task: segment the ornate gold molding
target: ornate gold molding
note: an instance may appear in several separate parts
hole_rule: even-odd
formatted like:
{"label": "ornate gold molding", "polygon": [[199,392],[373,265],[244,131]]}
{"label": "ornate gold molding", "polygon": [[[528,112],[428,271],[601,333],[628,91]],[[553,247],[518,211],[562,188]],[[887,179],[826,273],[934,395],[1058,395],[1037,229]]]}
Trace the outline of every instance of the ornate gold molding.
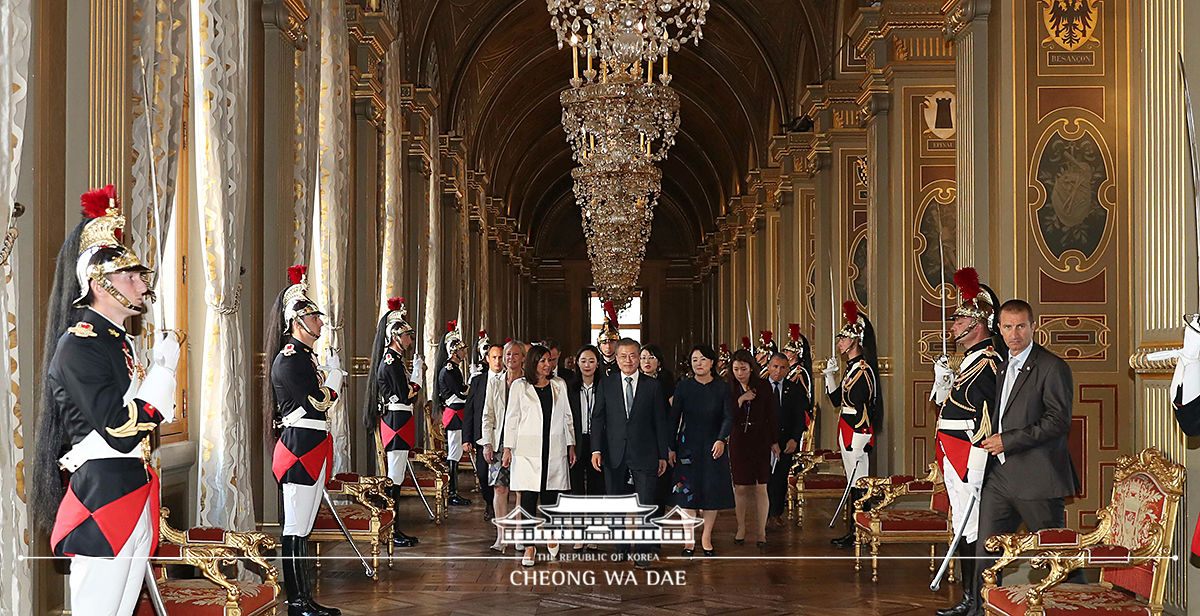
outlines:
{"label": "ornate gold molding", "polygon": [[88,139],[88,186],[116,185],[118,195],[126,195],[127,155],[131,135],[128,116],[129,86],[129,60],[132,56],[129,44],[129,17],[128,0],[91,0],[89,28],[88,115],[89,134]]}
{"label": "ornate gold molding", "polygon": [[1173,373],[1177,360],[1173,358],[1163,361],[1153,361],[1148,358],[1149,354],[1166,350],[1180,349],[1182,343],[1149,343],[1139,346],[1129,358],[1128,363],[1135,373],[1141,376],[1169,376]]}
{"label": "ornate gold molding", "polygon": [[892,357],[881,356],[877,358],[879,368],[880,376],[892,376],[893,374]]}
{"label": "ornate gold molding", "polygon": [[260,13],[265,26],[276,29],[285,38],[298,50],[303,50],[307,49],[308,35],[306,27],[309,14],[304,0],[264,0]]}
{"label": "ornate gold molding", "polygon": [[953,40],[969,25],[977,18],[986,19],[990,13],[991,5],[990,0],[947,0],[944,4],[942,9],[945,16],[945,32],[948,39]]}

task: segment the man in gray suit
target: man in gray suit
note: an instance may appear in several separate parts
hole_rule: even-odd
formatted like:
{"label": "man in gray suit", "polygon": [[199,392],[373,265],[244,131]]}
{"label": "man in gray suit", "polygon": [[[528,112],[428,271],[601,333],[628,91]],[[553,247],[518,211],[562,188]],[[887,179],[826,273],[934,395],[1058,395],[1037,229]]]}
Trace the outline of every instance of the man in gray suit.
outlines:
{"label": "man in gray suit", "polygon": [[1065,526],[1065,497],[1078,493],[1080,484],[1068,447],[1073,401],[1073,381],[1070,369],[1064,360],[1033,341],[1035,327],[1032,307],[1024,300],[1012,299],[1001,305],[999,321],[1001,334],[1008,347],[1007,361],[998,375],[998,402],[991,411],[991,434],[979,444],[990,453],[980,501],[978,557],[985,558],[977,569],[980,573],[995,562],[984,546],[986,539],[992,535],[1016,532],[1023,522],[1029,532]]}

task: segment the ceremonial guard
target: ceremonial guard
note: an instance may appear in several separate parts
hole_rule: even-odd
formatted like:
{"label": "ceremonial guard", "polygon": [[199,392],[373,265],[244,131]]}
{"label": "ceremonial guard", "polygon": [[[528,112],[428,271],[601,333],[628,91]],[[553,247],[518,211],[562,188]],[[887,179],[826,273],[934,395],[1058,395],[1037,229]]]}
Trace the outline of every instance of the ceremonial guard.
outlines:
{"label": "ceremonial guard", "polygon": [[[1192,314],[1184,316],[1183,341],[1183,348],[1173,354],[1178,358],[1169,392],[1172,397],[1176,417],[1182,431],[1189,436],[1200,436],[1200,314]],[[1200,520],[1198,518],[1191,545],[1191,551],[1194,556],[1200,557]]]}
{"label": "ceremonial guard", "polygon": [[597,338],[597,347],[600,351],[602,356],[597,373],[599,378],[603,378],[617,371],[616,354],[617,343],[621,337],[619,333],[617,315],[612,300],[606,300],[603,304],[604,320]]}
{"label": "ceremonial guard", "polygon": [[958,548],[958,564],[964,597],[958,605],[937,612],[938,616],[961,616],[973,613],[981,572],[975,571],[974,560],[978,530],[978,500],[989,453],[977,444],[991,433],[990,408],[996,398],[997,375],[1003,358],[995,349],[993,337],[999,335],[996,319],[997,298],[990,288],[980,284],[977,273],[973,268],[962,268],[953,277],[961,298],[950,331],[956,343],[966,351],[957,375],[950,369],[948,356],[942,355],[934,364],[935,380],[931,397],[941,408],[937,425],[936,450],[950,503],[954,531],[962,535]]}
{"label": "ceremonial guard", "polygon": [[416,332],[406,320],[407,311],[403,298],[390,298],[387,303],[387,310],[379,321],[372,349],[371,370],[363,405],[366,427],[375,433],[379,459],[388,477],[393,481],[392,496],[395,502],[393,529],[393,544],[398,547],[410,547],[418,544],[418,539],[402,532],[398,526],[401,486],[408,472],[409,454],[415,443],[415,426],[413,406],[417,401],[421,387],[414,379],[419,379],[423,370],[420,358],[415,358],[413,374],[411,379],[405,367],[403,355],[413,344]]}
{"label": "ceremonial guard", "polygon": [[[873,327],[866,315],[860,313],[856,302],[848,301],[843,304],[845,323],[836,335],[837,351],[846,358],[846,368],[840,380],[836,377],[838,370],[838,360],[832,357],[827,360],[824,371],[826,390],[832,404],[840,409],[838,425],[838,441],[848,486],[853,486],[857,479],[870,474],[868,454],[873,447],[882,411],[882,403],[879,385],[875,335]],[[855,541],[852,527],[847,534],[831,541],[839,547],[851,547]],[[863,491],[857,488],[850,488],[850,504],[862,496]]]}
{"label": "ceremonial guard", "polygon": [[[82,195],[84,220],[73,230],[59,252],[48,316],[43,371],[42,412],[39,419],[31,485],[35,525],[49,529],[53,554],[70,558],[70,606],[76,614],[129,615],[134,611],[159,534],[159,478],[148,462],[149,436],[160,423],[174,421],[175,373],[180,352],[179,341],[173,334],[156,342],[148,372],[137,356],[127,323],[139,324],[148,300],[154,299],[145,278],[151,271],[115,237],[125,225],[112,185]],[[61,471],[70,473],[64,490]]]}
{"label": "ceremonial guard", "polygon": [[762,330],[760,334],[758,345],[754,350],[756,361],[760,367],[759,378],[766,378],[767,372],[767,364],[774,353],[778,352],[777,346],[773,339],[773,332],[770,330]]}
{"label": "ceremonial guard", "polygon": [[313,347],[323,330],[322,312],[307,295],[306,266],[297,265],[288,268],[289,285],[280,293],[267,317],[264,340],[265,357],[273,358],[264,398],[264,417],[269,425],[264,434],[278,434],[272,461],[273,473],[282,490],[283,518],[281,553],[289,616],[323,616],[340,614],[340,610],[319,605],[312,599],[313,581],[308,574],[307,560],[310,556],[308,541],[331,472],[332,440],[328,430],[328,411],[338,399],[344,376],[337,353],[330,353],[327,363],[319,366]]}
{"label": "ceremonial guard", "polygon": [[458,468],[463,455],[463,413],[469,388],[463,372],[463,365],[471,349],[463,340],[457,321],[448,321],[447,331],[439,348],[439,369],[437,381],[438,394],[443,408],[442,424],[446,431],[447,457],[450,479],[448,504],[455,506],[470,506],[470,501],[458,494]]}
{"label": "ceremonial guard", "polygon": [[[804,425],[803,430],[805,434],[815,417],[815,389],[813,385],[811,348],[808,339],[800,333],[800,324],[791,323],[789,327],[789,341],[782,350],[792,364],[786,378],[790,381],[801,386],[799,401],[799,410],[803,413]],[[801,442],[798,450],[805,451],[807,443]]]}
{"label": "ceremonial guard", "polygon": [[719,346],[719,350],[716,368],[717,375],[721,378],[726,378],[728,374],[731,355],[727,344],[721,343]]}

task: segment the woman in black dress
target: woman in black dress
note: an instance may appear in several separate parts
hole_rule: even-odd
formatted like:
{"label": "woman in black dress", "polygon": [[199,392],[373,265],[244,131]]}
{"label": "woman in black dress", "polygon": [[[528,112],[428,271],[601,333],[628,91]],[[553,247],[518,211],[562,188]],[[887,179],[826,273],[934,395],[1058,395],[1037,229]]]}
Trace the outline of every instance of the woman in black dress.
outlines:
{"label": "woman in black dress", "polygon": [[755,507],[754,529],[758,535],[757,547],[764,547],[766,542],[765,528],[768,511],[767,485],[771,472],[772,458],[777,459],[780,451],[778,443],[778,410],[776,400],[765,380],[758,378],[759,369],[749,350],[736,351],[731,359],[730,384],[736,399],[730,443],[731,466],[734,488],[738,528],[734,541],[739,544],[744,542],[746,534],[746,510],[752,500]]}
{"label": "woman in black dress", "polygon": [[[711,535],[718,510],[733,508],[734,502],[729,458],[725,450],[733,423],[733,400],[729,383],[715,377],[714,371],[717,355],[708,345],[696,345],[689,356],[694,377],[680,382],[674,392],[670,425],[680,427],[669,454],[674,469],[671,502],[693,517],[700,511],[703,518],[701,546],[706,556],[714,555]],[[694,550],[694,542],[683,551],[684,556],[691,556]]]}

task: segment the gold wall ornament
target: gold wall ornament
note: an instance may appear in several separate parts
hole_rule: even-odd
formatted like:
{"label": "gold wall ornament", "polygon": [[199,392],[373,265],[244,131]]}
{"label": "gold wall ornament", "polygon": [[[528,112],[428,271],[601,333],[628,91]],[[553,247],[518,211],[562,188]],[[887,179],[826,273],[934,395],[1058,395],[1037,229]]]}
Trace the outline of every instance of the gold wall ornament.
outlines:
{"label": "gold wall ornament", "polygon": [[1096,6],[1100,0],[1041,0],[1043,4],[1042,10],[1043,22],[1049,35],[1045,41],[1052,41],[1068,51],[1074,51],[1091,41],[1096,41],[1093,35],[1099,20],[1099,12]]}
{"label": "gold wall ornament", "polygon": [[1181,347],[1182,343],[1143,343],[1129,357],[1128,362],[1130,367],[1135,373],[1144,377],[1155,376],[1168,377],[1172,375],[1178,359],[1173,357],[1169,359],[1156,361],[1149,359],[1149,355],[1160,351],[1177,349]]}
{"label": "gold wall ornament", "polygon": [[922,105],[922,114],[927,130],[939,139],[946,140],[953,138],[956,131],[956,96],[954,92],[947,90],[942,90],[926,96]]}

